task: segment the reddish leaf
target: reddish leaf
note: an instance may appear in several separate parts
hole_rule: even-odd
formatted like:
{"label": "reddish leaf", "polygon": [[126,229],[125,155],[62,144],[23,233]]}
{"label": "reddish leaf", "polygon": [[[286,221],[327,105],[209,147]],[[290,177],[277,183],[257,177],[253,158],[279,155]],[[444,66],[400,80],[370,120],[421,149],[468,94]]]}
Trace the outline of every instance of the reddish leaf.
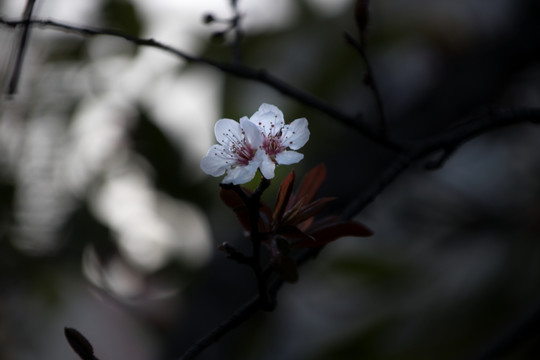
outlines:
{"label": "reddish leaf", "polygon": [[296,247],[304,248],[307,247],[316,247],[324,245],[337,239],[345,236],[366,237],[370,236],[374,233],[364,225],[353,221],[346,221],[342,222],[338,222],[321,227],[309,234],[317,240],[315,242],[303,240],[295,244]]}
{"label": "reddish leaf", "polygon": [[298,192],[295,198],[305,204],[311,202],[311,201],[322,184],[326,176],[326,169],[324,164],[319,164],[308,172],[305,176],[301,184]]}
{"label": "reddish leaf", "polygon": [[268,232],[271,230],[272,224],[272,211],[270,207],[266,204],[262,202],[261,203],[261,208],[259,214],[260,218],[259,221],[259,230],[263,232]]}
{"label": "reddish leaf", "polygon": [[280,226],[276,231],[277,234],[282,236],[288,239],[299,239],[308,240],[314,242],[315,238],[299,229],[298,227],[290,225],[286,225],[284,226]]}
{"label": "reddish leaf", "polygon": [[229,189],[222,189],[220,192],[220,196],[223,202],[234,211],[237,217],[243,228],[249,231],[251,227],[248,209],[246,205],[240,195],[236,191]]}
{"label": "reddish leaf", "polygon": [[231,189],[221,189],[220,194],[220,196],[222,200],[226,205],[234,210],[238,207],[245,206],[245,204],[243,200],[239,194],[235,191]]}
{"label": "reddish leaf", "polygon": [[282,217],[291,195],[295,177],[294,175],[294,171],[291,171],[281,184],[280,188],[274,209],[273,218],[275,222],[279,222]]}
{"label": "reddish leaf", "polygon": [[310,228],[315,219],[316,218],[312,217],[298,224],[297,223],[297,227],[301,230],[305,232],[306,230]]}
{"label": "reddish leaf", "polygon": [[[249,213],[248,208],[241,196],[236,191],[229,189],[221,189],[220,196],[223,202],[234,211],[241,224],[244,229],[249,231],[251,228]],[[272,212],[269,206],[261,202],[261,207],[259,213],[259,231],[266,232],[270,231],[272,218]],[[246,195],[250,195],[251,193],[248,189],[242,188]]]}
{"label": "reddish leaf", "polygon": [[309,228],[309,232],[312,233],[317,231],[320,229],[342,222],[342,221],[338,216],[334,215],[330,216],[328,216],[324,218],[320,219],[319,219]]}
{"label": "reddish leaf", "polygon": [[334,200],[336,198],[327,197],[316,200],[299,209],[292,209],[284,214],[284,222],[293,225],[297,225],[310,218],[318,214],[329,202]]}

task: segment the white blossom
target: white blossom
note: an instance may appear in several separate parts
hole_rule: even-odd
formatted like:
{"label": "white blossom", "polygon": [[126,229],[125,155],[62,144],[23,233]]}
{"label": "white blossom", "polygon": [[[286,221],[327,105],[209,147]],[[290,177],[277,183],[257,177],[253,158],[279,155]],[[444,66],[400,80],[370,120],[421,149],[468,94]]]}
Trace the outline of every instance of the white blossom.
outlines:
{"label": "white blossom", "polygon": [[243,184],[252,180],[259,168],[265,178],[270,179],[274,178],[274,171],[277,164],[287,165],[296,163],[303,159],[303,154],[297,152],[309,139],[308,121],[304,118],[296,119],[291,124],[285,125],[283,114],[275,105],[262,104],[251,118],[242,117],[239,122],[229,119],[220,119],[216,124],[214,130],[216,138],[219,144],[212,146],[201,161],[201,169],[206,173],[213,176],[220,176],[227,173],[222,183]]}
{"label": "white blossom", "polygon": [[286,125],[284,119],[283,113],[276,106],[263,103],[255,114],[249,120],[260,128],[262,132],[262,143],[261,147],[264,151],[264,155],[261,164],[259,165],[261,172],[265,178],[270,179],[274,177],[274,172],[276,164],[288,165],[296,163],[303,159],[304,155],[296,151],[306,144],[309,138],[308,122],[306,118],[300,118],[295,120],[290,124]]}
{"label": "white blossom", "polygon": [[220,176],[227,173],[222,183],[231,183],[236,185],[248,182],[253,178],[262,160],[263,152],[259,149],[262,145],[262,134],[259,128],[249,121],[247,117],[243,117],[239,123],[231,119],[219,119],[215,126],[214,130],[218,145],[213,145],[202,160],[200,165],[202,170],[206,173],[213,176]]}

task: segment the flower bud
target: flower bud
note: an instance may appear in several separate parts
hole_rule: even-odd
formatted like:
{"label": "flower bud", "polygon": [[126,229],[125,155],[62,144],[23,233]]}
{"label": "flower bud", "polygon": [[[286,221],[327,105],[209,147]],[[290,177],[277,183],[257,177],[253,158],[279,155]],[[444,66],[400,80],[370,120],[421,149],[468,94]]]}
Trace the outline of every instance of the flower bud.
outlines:
{"label": "flower bud", "polygon": [[212,14],[208,13],[206,14],[205,14],[202,20],[204,24],[209,24],[215,21],[216,20],[214,16]]}

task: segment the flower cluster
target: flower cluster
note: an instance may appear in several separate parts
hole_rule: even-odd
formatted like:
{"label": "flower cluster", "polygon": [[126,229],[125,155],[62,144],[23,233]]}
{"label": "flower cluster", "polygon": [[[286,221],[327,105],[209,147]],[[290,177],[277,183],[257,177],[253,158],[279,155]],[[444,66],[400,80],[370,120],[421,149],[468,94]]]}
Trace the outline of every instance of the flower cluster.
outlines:
{"label": "flower cluster", "polygon": [[242,184],[250,181],[255,175],[258,169],[265,178],[270,179],[274,178],[274,172],[276,164],[290,165],[298,162],[303,159],[303,154],[297,152],[309,139],[308,121],[304,118],[297,119],[289,124],[285,124],[283,113],[274,105],[262,104],[257,111],[250,118],[242,117],[239,122],[229,119],[220,119],[216,124],[214,130],[218,144],[211,147],[206,155],[201,161],[201,169],[206,173],[213,176],[220,176],[226,173],[223,183]]}

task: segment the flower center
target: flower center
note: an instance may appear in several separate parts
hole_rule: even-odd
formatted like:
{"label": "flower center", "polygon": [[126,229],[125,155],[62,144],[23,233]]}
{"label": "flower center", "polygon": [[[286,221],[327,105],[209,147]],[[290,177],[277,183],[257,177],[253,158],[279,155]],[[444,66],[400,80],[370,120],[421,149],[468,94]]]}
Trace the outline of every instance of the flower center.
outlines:
{"label": "flower center", "polygon": [[235,165],[244,166],[248,165],[255,155],[255,151],[246,140],[244,129],[241,134],[241,138],[234,135],[232,131],[228,128],[228,134],[224,134],[228,139],[229,154],[233,161],[234,161]]}
{"label": "flower center", "polygon": [[272,134],[270,135],[264,136],[263,143],[263,147],[265,151],[272,159],[278,154],[284,150],[285,148],[282,144],[281,134],[277,134],[273,135]]}
{"label": "flower center", "polygon": [[241,144],[237,143],[233,143],[232,146],[232,151],[236,158],[236,164],[239,165],[245,166],[249,164],[249,162],[253,159],[255,155],[255,151],[246,143]]}

